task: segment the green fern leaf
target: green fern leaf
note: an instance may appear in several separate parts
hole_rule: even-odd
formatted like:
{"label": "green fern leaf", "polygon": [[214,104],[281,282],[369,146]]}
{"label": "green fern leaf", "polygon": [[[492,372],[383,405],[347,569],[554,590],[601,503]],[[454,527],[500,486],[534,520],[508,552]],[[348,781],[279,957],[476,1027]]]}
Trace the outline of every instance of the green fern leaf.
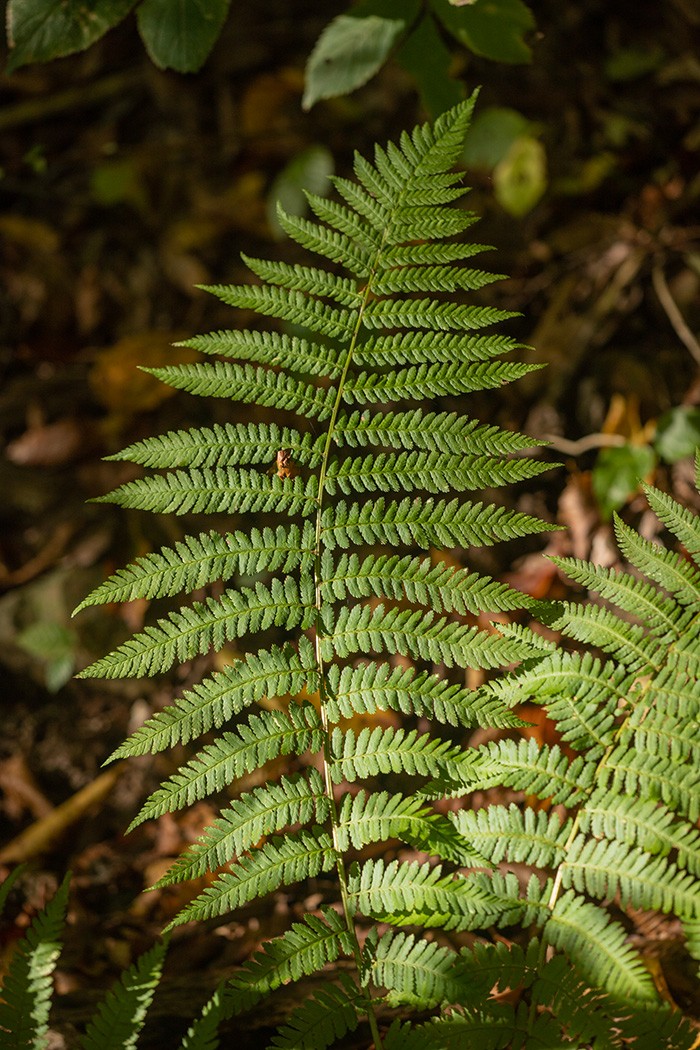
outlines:
{"label": "green fern leaf", "polygon": [[184,661],[213,647],[220,649],[228,642],[247,633],[259,632],[274,624],[288,628],[310,625],[309,613],[311,596],[308,585],[301,594],[294,578],[287,575],[283,581],[274,578],[269,589],[259,582],[254,589],[229,590],[218,600],[211,598],[181,609],[158,621],[158,625],[149,627],[82,672],[81,677],[118,677],[152,675],[166,671],[176,660]]}
{"label": "green fern leaf", "polygon": [[680,871],[662,857],[651,858],[646,852],[619,842],[597,841],[579,835],[570,845],[562,868],[562,884],[600,899],[612,898],[618,891],[623,906],[666,912],[673,911],[679,915],[693,918],[700,915],[700,890],[693,875]]}
{"label": "green fern leaf", "polygon": [[244,1011],[285,983],[298,980],[319,970],[327,963],[335,961],[341,953],[352,954],[352,948],[346,925],[341,917],[332,908],[323,908],[320,917],[308,914],[303,917],[303,923],[295,923],[279,937],[263,945],[263,950],[256,953],[231,979],[226,993],[235,1012]]}
{"label": "green fern leaf", "polygon": [[372,714],[379,710],[392,710],[407,714],[421,715],[455,726],[487,725],[504,727],[527,724],[510,712],[497,698],[451,684],[446,679],[410,668],[395,667],[387,663],[372,662],[351,668],[334,665],[328,670],[328,682],[333,695],[328,704],[329,717],[338,722],[341,717],[352,718],[355,713]]}
{"label": "green fern leaf", "polygon": [[[578,757],[570,762],[558,746],[538,745],[535,738],[528,740],[502,740],[485,746],[481,751],[485,761],[485,775],[480,781],[481,786],[485,787],[499,781],[518,790],[544,798],[551,798],[553,804],[563,803],[568,806],[572,806],[583,800],[587,789],[592,785],[596,767],[594,762]],[[478,777],[478,759],[473,763],[474,777]]]}
{"label": "green fern leaf", "polygon": [[81,1050],[128,1050],[136,1045],[139,1033],[143,1027],[148,1010],[161,977],[167,941],[156,945],[142,956],[136,963],[123,973],[121,978],[104,1000],[80,1040]]}
{"label": "green fern leaf", "polygon": [[300,477],[284,478],[241,468],[232,467],[177,470],[163,476],[155,476],[127,482],[108,495],[98,498],[95,502],[111,502],[129,508],[136,508],[157,513],[218,513],[271,511],[310,514],[316,503],[316,489],[313,477],[305,481]]}
{"label": "green fern leaf", "polygon": [[519,863],[544,868],[556,866],[566,857],[566,844],[571,828],[571,821],[566,821],[562,824],[556,812],[548,814],[543,810],[537,811],[528,808],[522,811],[512,803],[509,807],[493,805],[479,810],[463,810],[449,814],[459,832],[470,844],[493,864],[499,864],[505,857],[512,863]]}
{"label": "green fern leaf", "polygon": [[386,792],[368,795],[362,790],[354,797],[348,794],[344,796],[338,817],[337,840],[339,848],[347,853],[350,843],[358,850],[370,842],[397,837],[421,850],[446,859],[460,866],[489,864],[484,859],[447,819],[427,808],[419,797],[408,798],[398,795],[391,796]]}
{"label": "green fern leaf", "polygon": [[473,1002],[474,988],[470,975],[466,976],[456,962],[454,952],[436,943],[418,939],[414,935],[390,930],[379,939],[371,977],[376,985],[386,987],[390,993],[388,998],[391,1005],[408,1004],[423,1009],[433,1008],[442,1003],[460,1003]]}
{"label": "green fern leaf", "polygon": [[270,1045],[270,1050],[322,1050],[351,1031],[355,1031],[359,1023],[359,1012],[364,1004],[360,992],[348,976],[340,974],[341,987],[328,985],[316,992],[314,996],[292,1011]]}
{"label": "green fern leaf", "polygon": [[273,646],[267,651],[247,655],[240,660],[187,691],[171,705],[154,715],[114,752],[108,761],[162,750],[178,743],[187,743],[214,727],[218,727],[248,706],[267,697],[271,699],[290,693],[299,693],[305,686],[312,693],[317,688],[318,674],[312,666],[313,648],[303,635],[298,642],[298,651],[288,644],[281,648]]}
{"label": "green fern leaf", "polygon": [[198,537],[189,536],[171,548],[163,548],[158,552],[142,556],[127,568],[118,571],[87,597],[76,609],[74,615],[86,607],[103,603],[130,601],[139,598],[169,597],[183,592],[196,590],[216,580],[228,580],[235,574],[252,575],[265,571],[289,573],[299,567],[302,572],[309,570],[314,538],[310,523],[306,523],[303,532],[295,524],[251,531],[249,536],[241,532],[222,534],[213,531]]}
{"label": "green fern leaf", "polygon": [[[174,344],[179,347],[188,347],[207,354],[234,357],[244,361],[252,361],[262,365],[283,366],[292,372],[300,372],[313,376],[318,375],[340,378],[343,369],[340,360],[340,352],[322,343],[310,343],[304,339],[275,332],[248,330],[230,330],[199,336]],[[267,398],[268,382],[273,376],[266,377],[264,370],[259,370],[255,375],[256,381],[262,385],[263,396]],[[314,396],[310,389],[306,392],[313,402]],[[248,396],[255,397],[255,390],[251,389]],[[243,373],[249,376],[253,373]]]}
{"label": "green fern leaf", "polygon": [[188,851],[182,855],[153,888],[169,885],[187,879],[194,879],[212,871],[253,847],[265,836],[297,823],[306,824],[312,819],[319,824],[324,823],[329,814],[329,805],[321,775],[314,769],[310,769],[307,777],[300,774],[280,778],[279,783],[270,783],[231,803]]}
{"label": "green fern leaf", "polygon": [[61,951],[61,935],[65,918],[71,876],[66,876],[56,894],[36,916],[12,956],[0,992],[0,1030],[3,1046],[10,1050],[43,1050],[47,1045],[48,1022],[53,986],[53,973]]}
{"label": "green fern leaf", "polygon": [[601,909],[575,895],[571,889],[557,900],[550,918],[544,927],[543,936],[548,943],[562,951],[595,986],[607,988],[611,995],[638,1001],[656,1001],[657,995],[651,977],[634,951],[626,942],[626,933],[621,925],[610,920]]}
{"label": "green fern leaf", "polygon": [[329,417],[335,393],[334,387],[326,390],[293,378],[283,371],[273,372],[251,366],[218,362],[212,365],[204,363],[148,369],[144,369],[172,387],[203,397],[221,397],[245,403],[255,403],[295,412],[300,415],[321,421]]}
{"label": "green fern leaf", "polygon": [[309,748],[317,751],[321,744],[321,724],[315,708],[309,702],[302,705],[290,705],[288,712],[278,711],[263,711],[258,715],[251,715],[247,725],[239,725],[237,733],[224,732],[214,744],[209,745],[153,793],[132,823],[130,829],[147,820],[194,803],[206,795],[221,790],[228,784],[281,754],[302,753]]}
{"label": "green fern leaf", "polygon": [[341,412],[336,422],[334,439],[340,444],[353,448],[377,445],[389,445],[400,448],[428,448],[447,453],[464,454],[468,448],[473,453],[503,456],[532,446],[532,441],[516,432],[506,431],[454,413],[426,413],[416,409],[407,412],[375,414],[354,412],[350,415]]}
{"label": "green fern leaf", "polygon": [[456,546],[488,545],[498,541],[543,531],[542,523],[528,515],[498,507],[485,516],[483,503],[455,500],[405,499],[398,503],[380,497],[370,503],[346,505],[341,499],[334,508],[325,508],[321,517],[322,540],[329,550],[364,544],[414,545],[423,548],[451,549]]}
{"label": "green fern leaf", "polygon": [[335,865],[337,854],[331,837],[320,828],[311,831],[301,830],[282,839],[272,839],[246,857],[240,858],[230,874],[223,874],[172,921],[167,929],[186,922],[224,915],[245,903],[271,892],[281,886],[318,875],[322,871],[328,871]]}

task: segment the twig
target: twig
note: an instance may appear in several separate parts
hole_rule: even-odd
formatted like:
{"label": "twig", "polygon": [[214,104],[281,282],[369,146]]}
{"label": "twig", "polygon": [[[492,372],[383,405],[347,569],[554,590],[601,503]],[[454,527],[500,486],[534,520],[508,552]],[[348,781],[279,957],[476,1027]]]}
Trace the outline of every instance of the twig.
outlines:
{"label": "twig", "polygon": [[595,448],[603,447],[618,446],[625,444],[625,438],[619,434],[593,433],[574,441],[555,435],[545,435],[544,439],[556,450],[568,455],[578,455]]}
{"label": "twig", "polygon": [[700,344],[686,323],[676,303],[671,294],[661,266],[656,264],[652,272],[652,282],[659,301],[677,335],[687,348],[698,364],[700,364]]}

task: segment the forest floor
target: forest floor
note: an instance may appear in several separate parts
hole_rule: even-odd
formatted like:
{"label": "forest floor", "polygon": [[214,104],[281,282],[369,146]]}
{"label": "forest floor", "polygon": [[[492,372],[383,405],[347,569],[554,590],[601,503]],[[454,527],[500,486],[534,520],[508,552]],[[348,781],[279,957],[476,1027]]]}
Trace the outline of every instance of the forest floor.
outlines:
{"label": "forest floor", "polygon": [[[101,459],[134,441],[172,428],[228,419],[226,405],[202,406],[135,368],[172,362],[177,338],[249,322],[194,286],[247,280],[239,252],[295,261],[294,248],[275,233],[271,219],[276,193],[295,193],[294,162],[331,151],[339,174],[349,174],[354,148],[364,152],[424,118],[407,75],[391,65],[357,94],[300,110],[304,62],[319,31],[344,6],[267,1],[240,6],[202,74],[186,77],[155,70],[128,22],[86,53],[0,78],[0,632],[0,879],[21,859],[28,863],[0,936],[6,952],[69,869],[73,882],[66,947],[57,976],[56,1047],[69,1046],[86,1004],[137,956],[201,885],[146,891],[215,814],[207,802],[124,833],[143,800],[187,755],[186,749],[101,767],[126,734],[202,674],[214,658],[201,658],[163,681],[105,683],[70,677],[153,616],[145,601],[69,614],[87,593],[117,567],[180,536],[187,524],[89,502],[132,476],[130,466]],[[507,330],[535,349],[528,359],[549,365],[496,394],[470,399],[469,412],[553,444],[541,454],[562,465],[505,497],[514,507],[566,526],[546,550],[617,565],[611,506],[650,539],[660,528],[619,460],[607,463],[601,449],[648,449],[646,477],[687,505],[700,510],[691,456],[676,456],[654,438],[678,410],[700,406],[700,181],[700,9],[695,2],[534,4],[539,30],[531,66],[506,66],[470,57],[462,72],[468,87],[483,84],[479,107],[512,107],[525,117],[546,151],[546,189],[539,203],[521,218],[510,215],[496,202],[489,170],[469,172],[470,206],[482,217],[477,238],[498,248],[482,264],[512,276],[483,292],[480,301],[522,313]],[[146,1047],[165,1047],[164,1036],[191,1016],[224,973],[324,897],[322,879],[297,892],[280,892],[226,922],[178,930]],[[700,992],[672,921],[628,916],[629,929],[656,966],[660,988],[691,1017],[700,1020]],[[543,555],[546,541],[492,548],[471,563],[541,598],[564,595],[567,586]],[[257,1036],[240,1035],[240,1047],[261,1045]],[[551,730],[543,723],[528,731],[545,736]],[[217,659],[236,659],[233,647]]]}

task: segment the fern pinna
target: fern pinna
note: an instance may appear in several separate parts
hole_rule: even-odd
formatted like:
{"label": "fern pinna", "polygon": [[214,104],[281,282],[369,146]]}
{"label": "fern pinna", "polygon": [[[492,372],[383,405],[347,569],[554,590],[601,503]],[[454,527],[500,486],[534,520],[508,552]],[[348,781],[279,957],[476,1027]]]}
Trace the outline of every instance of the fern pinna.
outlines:
{"label": "fern pinna", "polygon": [[[492,806],[479,812],[461,811],[456,826],[491,863],[521,862],[543,868],[543,878],[529,881],[517,918],[538,930],[530,946],[535,983],[551,968],[558,973],[559,993],[580,1029],[586,1020],[591,1034],[590,994],[575,1006],[582,986],[606,990],[620,1038],[635,1047],[696,1047],[697,1035],[681,1019],[658,1008],[658,994],[648,968],[629,942],[623,919],[626,910],[673,912],[680,921],[691,960],[700,961],[700,736],[700,520],[662,491],[645,485],[648,505],[685,553],[679,553],[645,539],[616,517],[615,530],[620,551],[630,567],[624,572],[569,558],[554,558],[563,573],[589,592],[587,603],[561,602],[539,610],[540,619],[567,639],[559,645],[538,640],[544,655],[516,674],[485,686],[482,693],[512,706],[528,701],[543,704],[558,730],[563,747],[501,741],[480,749],[486,766],[498,762],[499,782],[558,805],[549,812],[540,807]],[[564,953],[571,965],[565,967],[560,956],[547,961],[552,948]],[[609,1034],[599,1033],[595,1046],[612,1046]],[[619,1017],[619,1002],[627,1002],[629,1017]],[[696,485],[700,486],[700,454],[696,462]]]}
{"label": "fern pinna", "polygon": [[[455,240],[475,219],[455,203],[464,193],[454,172],[474,98],[367,159],[355,157],[355,181],[334,179],[341,202],[308,196],[318,222],[279,214],[289,236],[330,263],[331,269],[246,259],[261,284],[210,289],[227,303],[287,322],[287,331],[226,331],[190,340],[186,345],[224,360],[152,370],[164,381],[195,394],[280,410],[279,423],[239,422],[168,434],[140,442],[116,457],[165,472],[127,483],[105,499],[156,512],[256,514],[255,527],[189,536],[176,546],[141,558],[99,587],[83,604],[175,595],[225,580],[224,593],[173,611],[82,673],[88,676],[152,675],[246,635],[250,649],[235,665],[213,674],[139,729],[115,754],[120,757],[154,752],[212,731],[214,739],[149,798],[134,823],[159,816],[226,788],[281,755],[296,755],[296,771],[237,796],[160,883],[164,885],[225,868],[173,923],[220,916],[284,885],[335,870],[339,899],[291,927],[219,990],[187,1046],[208,1045],[220,1017],[253,1005],[279,987],[346,956],[355,968],[296,1009],[274,1039],[274,1047],[326,1047],[366,1020],[375,1046],[550,1046],[553,1027],[579,1040],[600,1036],[582,1016],[583,1001],[605,1008],[605,995],[588,990],[583,970],[560,955],[548,960],[544,945],[569,949],[575,937],[556,936],[556,904],[541,947],[506,950],[502,941],[459,950],[401,927],[465,931],[525,922],[543,925],[548,899],[536,879],[523,898],[515,873],[501,870],[495,833],[465,812],[448,817],[433,810],[430,799],[509,779],[519,762],[539,793],[573,802],[584,795],[553,758],[463,748],[440,733],[439,726],[517,725],[519,720],[497,689],[470,692],[459,678],[459,668],[493,668],[537,656],[544,644],[524,630],[482,631],[466,616],[525,606],[528,599],[491,580],[441,561],[435,551],[521,537],[546,527],[529,516],[468,499],[462,494],[535,476],[543,464],[521,456],[526,438],[450,412],[387,405],[502,386],[532,367],[500,360],[517,342],[480,331],[510,314],[453,301],[453,293],[484,287],[495,275],[461,265],[483,247]],[[452,1004],[454,1012],[410,1030],[398,1021],[382,1033],[375,1010],[379,1001],[425,1009]],[[364,845],[395,837],[447,865],[361,858]],[[556,821],[517,810],[504,821],[504,837],[522,822],[522,843],[545,841]],[[381,722],[357,732],[352,719],[384,710],[432,721],[433,734]],[[520,983],[531,990],[517,1011],[488,992]],[[388,793],[386,774],[421,778],[404,793]],[[559,863],[560,853],[543,845],[520,848],[545,864]],[[255,653],[255,634],[276,627],[279,642]],[[632,966],[631,988],[648,988]],[[627,993],[620,980],[609,991]]]}

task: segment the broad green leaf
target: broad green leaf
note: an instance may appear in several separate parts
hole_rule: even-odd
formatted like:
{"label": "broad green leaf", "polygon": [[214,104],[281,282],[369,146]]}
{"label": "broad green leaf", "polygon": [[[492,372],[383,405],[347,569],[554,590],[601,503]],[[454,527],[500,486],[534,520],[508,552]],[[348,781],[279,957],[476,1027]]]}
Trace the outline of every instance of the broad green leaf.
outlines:
{"label": "broad green leaf", "polygon": [[544,194],[547,185],[546,164],[546,155],[542,144],[532,136],[527,135],[515,140],[503,158],[496,166],[493,173],[495,196],[504,209],[514,216],[520,218],[532,210]]}
{"label": "broad green leaf", "polygon": [[423,104],[432,117],[436,117],[460,101],[464,96],[464,86],[449,75],[452,57],[437,29],[434,18],[427,13],[401,44],[396,56],[399,63],[414,79],[418,87]]}
{"label": "broad green leaf", "polygon": [[637,490],[640,482],[653,468],[655,461],[654,450],[648,445],[625,445],[603,449],[599,454],[592,476],[592,486],[603,518],[607,520],[611,517],[613,511],[622,507],[630,496]]}
{"label": "broad green leaf", "polygon": [[228,12],[229,0],[143,0],[137,10],[138,27],[142,40],[151,59],[159,68],[171,68],[179,72],[196,72],[202,66],[218,37]]}
{"label": "broad green leaf", "polygon": [[504,157],[515,142],[530,131],[531,123],[521,114],[515,110],[503,107],[488,107],[478,114],[466,135],[465,146],[461,160],[468,169],[477,167],[492,170]]}
{"label": "broad green leaf", "polygon": [[531,10],[520,0],[432,0],[437,15],[451,34],[476,54],[499,62],[516,63],[529,63],[532,57],[530,49],[523,39],[524,34],[536,27]]}
{"label": "broad green leaf", "polygon": [[403,19],[388,19],[373,15],[362,18],[339,15],[322,32],[309,58],[306,69],[306,84],[302,105],[308,111],[318,100],[352,92],[367,82],[381,67],[406,24]]}
{"label": "broad green leaf", "polygon": [[89,4],[82,0],[10,0],[7,6],[7,34],[11,49],[6,71],[11,72],[20,66],[32,62],[46,61],[86,49],[126,16],[134,5],[135,0],[93,0]]}
{"label": "broad green leaf", "polygon": [[659,456],[668,463],[673,463],[695,453],[696,448],[700,445],[700,409],[683,406],[677,406],[660,416],[658,420],[656,434],[653,441],[654,446]]}

